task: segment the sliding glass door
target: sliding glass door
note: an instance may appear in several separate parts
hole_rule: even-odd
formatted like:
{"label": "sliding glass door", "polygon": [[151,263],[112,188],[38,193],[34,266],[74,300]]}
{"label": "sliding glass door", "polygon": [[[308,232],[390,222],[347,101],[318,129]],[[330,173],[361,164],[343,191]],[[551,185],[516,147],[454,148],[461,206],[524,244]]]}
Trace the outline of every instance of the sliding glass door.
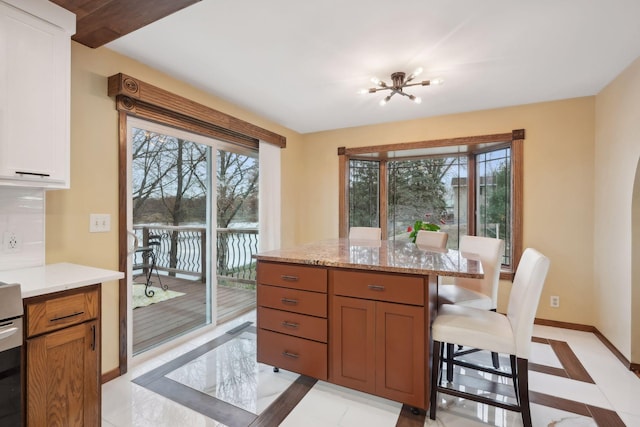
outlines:
{"label": "sliding glass door", "polygon": [[[255,268],[251,271],[251,256],[257,249],[257,217],[258,181],[257,152],[180,130],[133,118],[128,120],[129,152],[129,198],[128,227],[137,244],[131,249],[129,276],[130,315],[129,320],[132,355],[138,354],[190,331],[234,316],[255,306]],[[217,309],[216,301],[221,301],[224,305]]]}

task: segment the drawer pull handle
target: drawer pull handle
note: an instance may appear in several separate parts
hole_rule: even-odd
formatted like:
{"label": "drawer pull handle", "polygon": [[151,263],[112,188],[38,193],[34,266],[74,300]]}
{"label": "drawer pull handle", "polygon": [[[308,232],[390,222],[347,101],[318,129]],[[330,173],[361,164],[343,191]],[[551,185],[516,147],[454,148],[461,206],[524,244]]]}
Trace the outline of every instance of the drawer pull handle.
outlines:
{"label": "drawer pull handle", "polygon": [[370,290],[377,291],[384,291],[386,286],[380,285],[370,284],[372,285],[368,285],[368,287]]}
{"label": "drawer pull handle", "polygon": [[299,355],[294,353],[289,353],[291,352],[284,351],[282,354],[283,356],[295,359],[298,359],[299,357]]}
{"label": "drawer pull handle", "polygon": [[77,312],[69,315],[57,317],[53,318],[48,321],[52,322],[56,322],[58,321],[67,319],[72,317],[79,316],[84,314],[84,311],[80,311],[82,312]]}
{"label": "drawer pull handle", "polygon": [[281,279],[285,281],[290,281],[295,282],[293,281],[297,281],[300,279],[296,276],[288,275],[281,275]]}
{"label": "drawer pull handle", "polygon": [[[5,329],[4,326],[0,331],[0,340],[8,338],[8,337],[14,335],[17,331],[18,333],[18,327],[10,327]],[[12,323],[9,325],[11,326],[14,324]]]}
{"label": "drawer pull handle", "polygon": [[91,350],[94,351],[96,350],[96,326],[94,325],[91,326],[92,335],[92,339]]}
{"label": "drawer pull handle", "polygon": [[297,305],[298,301],[294,299],[282,298],[281,301],[283,304],[296,305]]}
{"label": "drawer pull handle", "polygon": [[282,324],[282,326],[290,328],[298,328],[299,326],[299,324],[298,323],[283,321]]}

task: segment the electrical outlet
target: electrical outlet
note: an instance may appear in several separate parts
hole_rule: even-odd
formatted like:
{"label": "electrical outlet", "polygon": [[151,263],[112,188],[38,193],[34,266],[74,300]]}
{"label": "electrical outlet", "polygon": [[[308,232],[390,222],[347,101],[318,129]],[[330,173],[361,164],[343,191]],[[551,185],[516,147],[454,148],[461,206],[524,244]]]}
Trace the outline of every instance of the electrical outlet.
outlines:
{"label": "electrical outlet", "polygon": [[550,299],[550,306],[553,308],[559,308],[560,304],[560,297],[558,296],[551,296]]}
{"label": "electrical outlet", "polygon": [[90,214],[90,218],[89,231],[92,232],[109,232],[111,228],[110,225],[110,214]]}
{"label": "electrical outlet", "polygon": [[20,235],[14,231],[5,231],[3,235],[3,244],[4,252],[11,253],[20,252],[22,244]]}

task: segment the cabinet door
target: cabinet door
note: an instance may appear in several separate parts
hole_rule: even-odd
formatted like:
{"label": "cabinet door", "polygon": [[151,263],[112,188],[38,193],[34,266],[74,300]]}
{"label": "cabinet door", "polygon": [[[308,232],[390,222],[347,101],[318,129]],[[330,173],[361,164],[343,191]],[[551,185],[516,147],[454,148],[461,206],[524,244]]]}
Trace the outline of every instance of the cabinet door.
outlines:
{"label": "cabinet door", "polygon": [[4,184],[26,185],[45,187],[63,188],[68,185],[69,167],[69,99],[70,37],[63,30],[45,21],[0,2],[0,178]]}
{"label": "cabinet door", "polygon": [[370,393],[375,393],[375,302],[361,299],[333,296],[330,322],[330,373],[330,382]]}
{"label": "cabinet door", "polygon": [[376,307],[376,394],[397,401],[412,405],[421,408],[426,408],[425,393],[426,385],[425,368],[425,323],[424,308],[391,303],[377,302]]}
{"label": "cabinet door", "polygon": [[97,321],[92,321],[27,340],[27,376],[26,380],[27,400],[27,423],[28,427],[70,426],[87,427],[100,425],[100,415],[99,352],[99,334]]}

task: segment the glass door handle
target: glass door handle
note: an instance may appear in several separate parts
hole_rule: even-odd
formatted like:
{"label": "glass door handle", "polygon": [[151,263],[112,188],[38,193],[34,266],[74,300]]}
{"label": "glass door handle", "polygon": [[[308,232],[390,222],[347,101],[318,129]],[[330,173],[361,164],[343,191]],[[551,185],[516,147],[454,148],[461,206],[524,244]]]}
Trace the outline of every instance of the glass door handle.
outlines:
{"label": "glass door handle", "polygon": [[[138,248],[139,244],[139,240],[137,236],[133,231],[127,230],[127,234],[133,237],[133,249],[128,250],[127,254],[130,255],[134,254]],[[129,243],[127,240],[127,246],[129,249]]]}

